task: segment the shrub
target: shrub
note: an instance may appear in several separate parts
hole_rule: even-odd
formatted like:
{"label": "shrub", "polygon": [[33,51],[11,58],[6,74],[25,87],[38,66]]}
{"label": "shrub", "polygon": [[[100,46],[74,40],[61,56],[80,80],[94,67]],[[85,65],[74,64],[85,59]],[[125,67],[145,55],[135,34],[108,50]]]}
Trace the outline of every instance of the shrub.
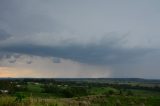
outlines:
{"label": "shrub", "polygon": [[25,97],[22,93],[18,93],[14,96],[16,96],[15,102],[22,102],[22,101]]}

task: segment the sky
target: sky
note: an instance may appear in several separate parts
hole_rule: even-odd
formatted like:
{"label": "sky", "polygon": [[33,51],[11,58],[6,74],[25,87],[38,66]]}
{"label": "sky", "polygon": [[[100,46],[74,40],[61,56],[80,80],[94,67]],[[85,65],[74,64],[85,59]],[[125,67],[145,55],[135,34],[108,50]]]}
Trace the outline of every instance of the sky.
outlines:
{"label": "sky", "polygon": [[160,28],[160,0],[0,0],[0,77],[15,77],[22,78],[20,77],[49,78],[88,78],[139,78],[160,79]]}

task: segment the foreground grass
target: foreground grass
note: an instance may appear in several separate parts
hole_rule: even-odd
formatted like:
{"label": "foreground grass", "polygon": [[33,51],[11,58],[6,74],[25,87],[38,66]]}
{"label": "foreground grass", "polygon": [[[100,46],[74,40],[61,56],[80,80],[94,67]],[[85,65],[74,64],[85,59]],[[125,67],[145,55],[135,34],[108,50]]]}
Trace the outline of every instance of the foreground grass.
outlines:
{"label": "foreground grass", "polygon": [[4,96],[0,96],[0,106],[62,106],[62,104],[55,99],[48,99],[50,98],[46,99],[42,98],[38,98],[28,97],[22,100],[21,102],[15,101],[16,99],[16,97],[6,96],[8,95]]}
{"label": "foreground grass", "polygon": [[4,96],[0,96],[0,106],[159,106],[160,102],[160,97],[146,97],[128,96],[115,95],[107,96],[101,95],[97,96],[95,95],[82,97],[70,98],[61,98],[57,99],[49,98],[38,98],[28,97],[24,99],[20,102],[16,102],[15,99],[15,97],[7,96],[8,95]]}

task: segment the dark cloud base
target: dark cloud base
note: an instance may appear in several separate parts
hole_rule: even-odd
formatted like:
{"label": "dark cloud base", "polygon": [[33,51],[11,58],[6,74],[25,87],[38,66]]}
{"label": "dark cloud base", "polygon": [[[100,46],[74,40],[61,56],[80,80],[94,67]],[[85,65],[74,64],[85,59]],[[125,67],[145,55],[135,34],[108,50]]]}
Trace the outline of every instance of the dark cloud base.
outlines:
{"label": "dark cloud base", "polygon": [[[84,46],[73,44],[75,45],[61,46],[54,47],[44,46],[40,46],[29,44],[21,44],[17,45],[11,45],[6,47],[2,47],[1,46],[0,51],[11,53],[15,53],[31,55],[46,57],[54,57],[59,58],[68,59],[82,63],[102,65],[117,64],[127,63],[132,62],[136,62],[138,58],[140,58],[144,56],[146,54],[152,51],[148,49],[137,48],[131,49],[129,49],[121,48],[103,45],[92,45]],[[54,62],[60,62],[59,59],[54,59]]]}

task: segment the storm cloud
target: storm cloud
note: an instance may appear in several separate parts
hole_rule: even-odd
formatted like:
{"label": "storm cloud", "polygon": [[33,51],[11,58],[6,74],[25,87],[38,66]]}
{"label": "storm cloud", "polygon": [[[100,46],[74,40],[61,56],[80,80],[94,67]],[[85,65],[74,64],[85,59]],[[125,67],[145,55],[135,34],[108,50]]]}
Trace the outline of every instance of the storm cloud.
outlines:
{"label": "storm cloud", "polygon": [[[72,44],[65,46],[42,46],[30,44],[20,44],[12,45],[5,47],[1,47],[0,50],[4,52],[15,53],[37,56],[48,57],[55,57],[59,58],[68,59],[82,63],[98,65],[105,65],[121,63],[135,62],[138,60],[135,60],[144,56],[153,51],[152,49],[142,48],[123,48],[118,46],[115,46],[116,41],[111,43],[103,42],[105,43],[95,45],[93,44],[83,46],[83,45]],[[54,60],[57,61],[57,60],[58,59]]]}
{"label": "storm cloud", "polygon": [[[23,68],[25,69],[29,67],[33,70],[34,74],[39,72],[43,74],[43,70],[48,70],[48,73],[53,73],[55,77],[64,77],[66,69],[67,74],[70,69],[74,75],[68,75],[68,77],[130,77],[159,78],[160,71],[159,73],[160,51],[160,33],[159,29],[160,25],[160,10],[159,6],[160,2],[156,0],[152,1],[151,0],[131,1],[126,0],[118,1],[110,1],[102,0],[98,1],[94,0],[90,1],[86,0],[77,1],[71,0],[67,1],[63,0],[62,1],[50,0],[45,1],[41,0],[6,0],[0,0],[0,67],[8,67]],[[37,64],[41,64],[39,68]]]}
{"label": "storm cloud", "polygon": [[8,39],[10,37],[12,36],[5,31],[1,29],[0,30],[0,41]]}

